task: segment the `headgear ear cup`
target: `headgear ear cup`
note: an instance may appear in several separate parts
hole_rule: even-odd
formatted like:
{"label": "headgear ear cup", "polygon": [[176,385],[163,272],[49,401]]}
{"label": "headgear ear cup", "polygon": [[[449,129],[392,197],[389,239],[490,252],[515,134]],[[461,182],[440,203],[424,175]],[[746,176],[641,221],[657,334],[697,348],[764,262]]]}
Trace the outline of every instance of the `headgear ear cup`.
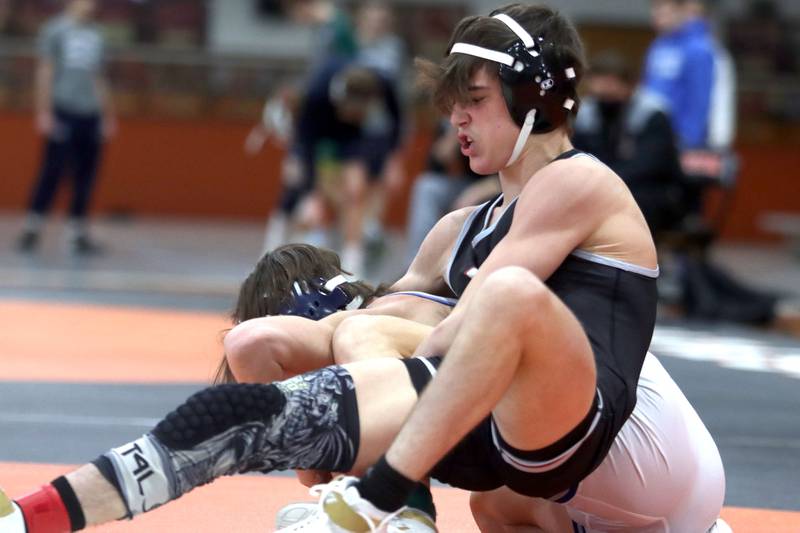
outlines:
{"label": "headgear ear cup", "polygon": [[348,281],[344,276],[340,275],[328,280],[321,278],[314,280],[302,280],[293,284],[294,288],[288,300],[280,309],[278,314],[300,316],[314,320],[318,320],[338,311],[346,309],[356,309],[364,302],[361,296],[351,297],[341,286]]}

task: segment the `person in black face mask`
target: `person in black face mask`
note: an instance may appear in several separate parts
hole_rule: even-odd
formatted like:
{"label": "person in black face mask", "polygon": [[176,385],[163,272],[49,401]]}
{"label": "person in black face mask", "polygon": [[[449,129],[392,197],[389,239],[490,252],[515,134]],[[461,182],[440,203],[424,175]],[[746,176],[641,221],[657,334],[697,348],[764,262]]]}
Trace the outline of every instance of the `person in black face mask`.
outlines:
{"label": "person in black face mask", "polygon": [[572,141],[576,148],[591,153],[622,177],[632,192],[654,236],[673,227],[681,218],[683,207],[683,176],[673,132],[662,103],[653,96],[635,91],[633,72],[622,56],[611,50],[597,55],[592,62],[586,81],[587,94],[582,104],[574,126],[575,131]]}

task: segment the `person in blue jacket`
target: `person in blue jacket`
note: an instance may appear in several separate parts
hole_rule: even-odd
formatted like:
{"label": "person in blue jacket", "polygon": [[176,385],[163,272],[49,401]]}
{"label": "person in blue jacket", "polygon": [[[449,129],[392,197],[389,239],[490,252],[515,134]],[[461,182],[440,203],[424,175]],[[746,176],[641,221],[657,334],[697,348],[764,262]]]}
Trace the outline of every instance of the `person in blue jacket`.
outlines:
{"label": "person in blue jacket", "polygon": [[709,128],[709,117],[714,82],[715,44],[707,21],[695,15],[692,10],[687,9],[688,0],[653,0],[652,15],[653,23],[659,35],[652,44],[646,55],[642,84],[644,89],[661,97],[667,106],[681,149],[702,148],[706,146]]}

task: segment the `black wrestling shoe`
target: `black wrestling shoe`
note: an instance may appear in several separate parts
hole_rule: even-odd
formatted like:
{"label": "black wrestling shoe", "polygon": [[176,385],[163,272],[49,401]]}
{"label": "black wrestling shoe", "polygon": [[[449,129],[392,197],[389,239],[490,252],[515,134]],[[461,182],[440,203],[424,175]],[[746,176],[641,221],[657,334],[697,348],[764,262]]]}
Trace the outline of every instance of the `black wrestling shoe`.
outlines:
{"label": "black wrestling shoe", "polygon": [[81,235],[73,239],[70,244],[71,252],[75,255],[87,257],[92,256],[98,256],[105,253],[105,247],[92,239],[85,235]]}
{"label": "black wrestling shoe", "polygon": [[21,233],[16,242],[15,249],[21,253],[32,253],[38,248],[40,237],[38,232],[30,230],[26,230]]}

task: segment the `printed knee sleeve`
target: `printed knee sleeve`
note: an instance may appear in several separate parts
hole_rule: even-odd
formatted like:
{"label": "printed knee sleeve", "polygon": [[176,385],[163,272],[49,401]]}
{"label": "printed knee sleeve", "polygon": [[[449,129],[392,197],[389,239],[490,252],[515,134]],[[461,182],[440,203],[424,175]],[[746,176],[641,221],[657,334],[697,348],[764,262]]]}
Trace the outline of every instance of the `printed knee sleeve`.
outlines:
{"label": "printed knee sleeve", "polygon": [[314,469],[346,471],[352,467],[358,450],[358,415],[352,378],[342,367],[330,367],[274,384],[229,384],[208,388],[195,394],[158,424],[152,432],[129,444],[112,450],[106,455],[113,465],[123,498],[131,514],[148,511],[220,476],[246,472],[291,469]]}

